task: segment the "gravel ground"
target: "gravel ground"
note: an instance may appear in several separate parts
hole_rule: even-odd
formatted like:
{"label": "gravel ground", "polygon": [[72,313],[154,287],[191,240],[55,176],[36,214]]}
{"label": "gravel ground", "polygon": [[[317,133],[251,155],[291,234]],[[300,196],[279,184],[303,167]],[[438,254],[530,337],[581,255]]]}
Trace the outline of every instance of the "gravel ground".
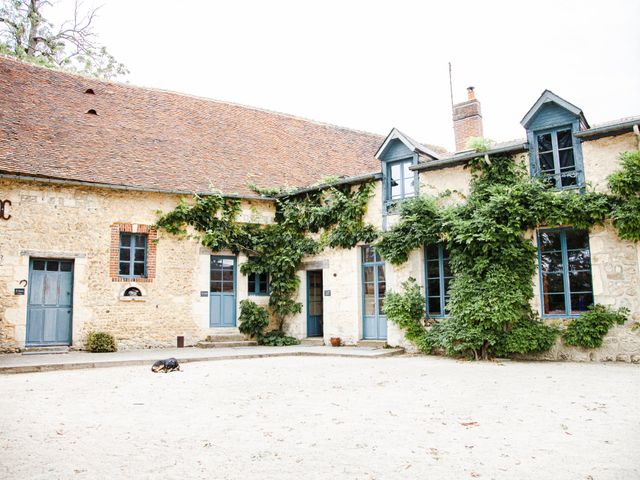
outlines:
{"label": "gravel ground", "polygon": [[433,357],[405,356],[381,359],[290,357],[185,364],[183,373],[153,374],[148,367],[123,367],[0,376],[0,479],[60,479],[166,478],[197,479],[468,479],[640,479],[640,367],[623,364],[534,363],[471,363]]}

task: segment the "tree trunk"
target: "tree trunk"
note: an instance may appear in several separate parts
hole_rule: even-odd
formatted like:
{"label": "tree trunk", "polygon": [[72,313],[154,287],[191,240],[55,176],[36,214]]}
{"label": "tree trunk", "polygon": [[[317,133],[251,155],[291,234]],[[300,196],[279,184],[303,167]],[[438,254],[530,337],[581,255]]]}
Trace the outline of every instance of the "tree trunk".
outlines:
{"label": "tree trunk", "polygon": [[39,26],[41,22],[41,17],[38,9],[40,6],[38,2],[40,0],[31,0],[30,3],[28,15],[30,25],[27,48],[25,53],[28,55],[35,55],[37,49],[38,41],[38,32]]}
{"label": "tree trunk", "polygon": [[488,351],[489,345],[487,341],[485,341],[482,346],[481,351],[481,356],[482,360],[488,360]]}

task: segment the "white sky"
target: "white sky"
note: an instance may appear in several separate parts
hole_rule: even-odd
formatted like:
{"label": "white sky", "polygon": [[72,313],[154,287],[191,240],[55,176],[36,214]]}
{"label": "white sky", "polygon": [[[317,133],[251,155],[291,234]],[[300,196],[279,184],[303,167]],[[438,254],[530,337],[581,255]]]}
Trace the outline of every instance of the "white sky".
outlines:
{"label": "white sky", "polygon": [[[162,88],[284,112],[353,128],[385,134],[394,126],[420,141],[453,147],[447,61],[453,64],[454,101],[466,100],[466,86],[473,85],[483,106],[485,136],[498,141],[524,137],[519,121],[546,87],[583,109],[590,124],[640,114],[640,0],[574,1],[416,1],[298,0],[248,1],[105,0],[95,27],[102,43],[132,71],[127,80],[133,84]],[[70,0],[58,4],[56,17],[66,9]],[[87,5],[101,3],[97,0],[86,0]]]}

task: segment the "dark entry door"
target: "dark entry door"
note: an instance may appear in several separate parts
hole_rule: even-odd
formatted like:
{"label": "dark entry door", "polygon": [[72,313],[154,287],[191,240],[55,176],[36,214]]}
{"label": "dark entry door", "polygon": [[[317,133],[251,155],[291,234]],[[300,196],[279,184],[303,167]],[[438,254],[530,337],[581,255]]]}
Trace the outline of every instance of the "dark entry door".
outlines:
{"label": "dark entry door", "polygon": [[26,342],[27,346],[46,345],[71,345],[71,340],[73,265],[72,260],[31,259],[28,290],[27,327]]}
{"label": "dark entry door", "polygon": [[210,327],[232,327],[236,325],[236,262],[235,257],[211,256],[210,271]]}
{"label": "dark entry door", "polygon": [[322,270],[307,271],[307,337],[323,337],[323,283]]}

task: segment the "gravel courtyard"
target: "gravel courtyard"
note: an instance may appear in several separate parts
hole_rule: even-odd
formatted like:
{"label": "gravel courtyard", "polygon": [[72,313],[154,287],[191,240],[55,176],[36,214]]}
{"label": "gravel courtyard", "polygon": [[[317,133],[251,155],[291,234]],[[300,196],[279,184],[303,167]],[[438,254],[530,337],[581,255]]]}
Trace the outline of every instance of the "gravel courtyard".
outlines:
{"label": "gravel courtyard", "polygon": [[183,373],[153,374],[148,367],[123,367],[0,376],[0,479],[65,479],[150,478],[215,479],[418,479],[640,479],[640,367],[624,364],[528,363],[469,363],[440,358],[403,356],[382,359],[287,357],[185,364]]}

